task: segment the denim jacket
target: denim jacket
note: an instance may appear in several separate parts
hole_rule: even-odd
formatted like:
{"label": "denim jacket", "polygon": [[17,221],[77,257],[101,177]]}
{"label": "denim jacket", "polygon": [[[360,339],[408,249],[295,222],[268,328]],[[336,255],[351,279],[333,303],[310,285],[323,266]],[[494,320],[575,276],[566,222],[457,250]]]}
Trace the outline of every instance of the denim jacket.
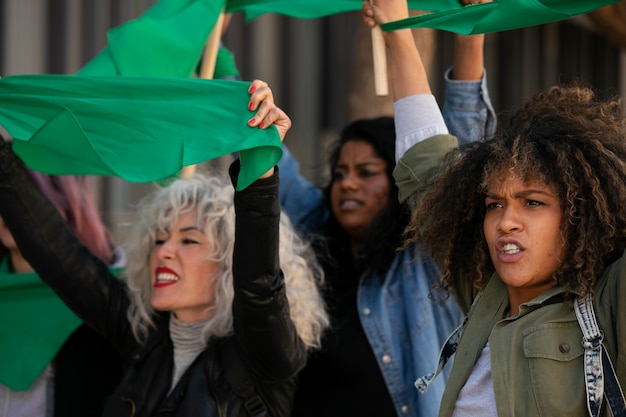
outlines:
{"label": "denim jacket", "polygon": [[457,138],[460,146],[493,134],[496,127],[496,116],[490,98],[487,85],[486,71],[481,82],[456,80],[450,79],[452,69],[448,69],[445,74],[445,99],[443,107],[443,116],[450,133]]}
{"label": "denim jacket", "polygon": [[[439,273],[434,262],[428,257],[417,257],[415,247],[409,247],[396,255],[385,277],[361,278],[357,299],[360,320],[379,365],[398,415],[429,416],[437,414],[446,378],[438,378],[424,395],[418,393],[413,384],[416,378],[430,371],[437,360],[440,347],[449,335],[462,321],[462,313],[451,297],[443,304],[432,301],[429,295],[431,285],[439,279]],[[446,75],[446,100],[444,106],[448,128],[468,141],[477,139],[492,132],[495,125],[495,116],[489,99],[485,77],[480,82],[462,82],[449,80],[449,70]],[[283,156],[279,164],[280,181],[279,200],[282,207],[296,226],[306,233],[317,232],[329,215],[320,190],[300,175],[298,163],[284,146]]]}

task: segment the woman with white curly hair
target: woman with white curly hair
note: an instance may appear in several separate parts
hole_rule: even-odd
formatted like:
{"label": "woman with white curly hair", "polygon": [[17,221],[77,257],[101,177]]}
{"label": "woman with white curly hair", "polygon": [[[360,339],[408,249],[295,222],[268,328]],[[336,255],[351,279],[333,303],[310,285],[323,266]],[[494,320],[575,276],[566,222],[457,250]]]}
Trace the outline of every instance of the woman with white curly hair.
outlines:
{"label": "woman with white curly hair", "polygon": [[[194,229],[199,225],[197,231],[205,235],[211,246],[209,259],[214,265],[211,283],[205,294],[211,301],[206,311],[213,317],[202,326],[202,340],[230,336],[233,332],[232,304],[234,295],[233,282],[233,253],[235,237],[235,221],[234,190],[226,178],[216,172],[209,175],[197,174],[189,179],[180,179],[153,193],[141,203],[140,221],[134,224],[125,246],[128,256],[126,273],[131,301],[128,316],[134,334],[138,340],[144,339],[154,325],[153,315],[159,302],[167,303],[167,295],[160,294],[160,289],[177,282],[176,278],[163,273],[154,286],[150,279],[151,267],[144,261],[151,256],[151,248],[161,246],[161,252],[167,252],[165,248],[169,227],[185,216],[195,216]],[[280,219],[279,236],[279,249],[280,268],[284,275],[286,294],[290,308],[290,315],[299,336],[307,347],[319,347],[320,337],[326,318],[325,311],[319,307],[318,285],[323,277],[323,273],[308,245],[295,231],[287,217],[283,215]],[[156,262],[164,268],[166,263],[159,258]],[[166,253],[162,257],[169,257]]]}
{"label": "woman with white curly hair", "polygon": [[[142,202],[126,248],[128,259],[123,281],[113,277],[105,264],[79,243],[47,199],[39,193],[8,144],[0,139],[0,212],[26,259],[72,310],[118,349],[125,363],[124,375],[105,407],[103,416],[290,416],[297,374],[306,362],[308,351],[319,346],[321,333],[329,322],[318,289],[322,273],[309,248],[296,234],[286,218],[281,218],[278,200],[278,172],[274,167],[242,191],[237,191],[220,176],[179,179],[151,194]],[[249,109],[258,109],[248,124],[255,129],[275,125],[282,140],[292,124],[287,115],[274,104],[271,91],[265,82],[257,81],[251,83]],[[239,172],[239,160],[230,166],[231,181],[236,186]]]}

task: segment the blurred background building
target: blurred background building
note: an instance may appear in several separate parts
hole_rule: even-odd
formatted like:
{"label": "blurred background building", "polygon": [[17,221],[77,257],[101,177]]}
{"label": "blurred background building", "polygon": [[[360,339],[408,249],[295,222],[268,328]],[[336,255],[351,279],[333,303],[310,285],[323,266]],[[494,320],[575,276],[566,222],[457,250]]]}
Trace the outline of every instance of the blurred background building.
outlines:
{"label": "blurred background building", "polygon": [[[391,97],[376,97],[374,88],[370,32],[362,25],[359,13],[353,12],[312,20],[296,19],[278,15],[265,15],[247,24],[241,14],[234,15],[224,38],[225,45],[233,51],[243,80],[259,78],[268,81],[273,88],[277,103],[287,111],[293,122],[293,127],[285,142],[300,161],[304,175],[318,184],[325,182],[326,148],[345,124],[356,118],[393,114]],[[541,26],[490,34],[486,37],[486,65],[491,96],[497,111],[510,109],[537,91],[559,82],[581,81],[592,86],[603,96],[619,94],[626,99],[626,0],[584,16]],[[108,30],[142,14],[156,0],[0,0],[0,76],[34,73],[73,74],[106,46],[106,34]],[[133,205],[154,185],[128,183],[118,178],[97,178],[100,206],[105,219],[120,238],[121,232],[118,225],[127,220]],[[453,34],[425,29],[415,29],[414,35],[425,62],[435,94],[441,103],[443,98],[443,73],[452,61]]]}

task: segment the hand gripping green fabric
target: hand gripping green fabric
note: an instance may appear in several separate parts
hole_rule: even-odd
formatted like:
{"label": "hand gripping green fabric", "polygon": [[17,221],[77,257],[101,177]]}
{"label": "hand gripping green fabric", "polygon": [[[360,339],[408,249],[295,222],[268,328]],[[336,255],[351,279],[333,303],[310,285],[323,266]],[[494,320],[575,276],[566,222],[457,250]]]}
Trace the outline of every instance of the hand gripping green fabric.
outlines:
{"label": "hand gripping green fabric", "polygon": [[[298,18],[318,18],[339,13],[360,10],[363,0],[160,0],[140,17],[109,31],[107,47],[79,71],[79,75],[119,75],[188,77],[193,73],[200,59],[204,46],[221,10],[225,6],[227,12],[244,12],[248,21],[267,13],[277,13]],[[383,30],[389,31],[417,27],[427,27],[465,34],[471,34],[501,31],[542,24],[564,19],[594,10],[619,0],[497,0],[491,3],[463,6],[459,0],[409,0],[409,9],[432,12],[426,14],[382,25]]]}
{"label": "hand gripping green fabric", "polygon": [[250,128],[247,123],[254,113],[247,109],[249,82],[233,81],[151,77],[88,77],[73,75],[25,75],[0,78],[0,123],[14,139],[13,149],[30,168],[49,174],[80,174],[117,176],[132,182],[147,182],[160,180],[175,174],[185,166],[199,163],[235,152],[240,152],[242,170],[237,187],[240,191],[277,163],[283,153],[277,130],[272,125],[269,129]]}
{"label": "hand gripping green fabric", "polygon": [[504,31],[554,22],[590,12],[601,7],[617,2],[619,0],[497,0],[493,2],[466,6],[413,17],[381,25],[382,30],[391,31],[408,28],[431,28],[469,35],[474,34]]}
{"label": "hand gripping green fabric", "polygon": [[[383,30],[390,31],[407,28],[431,28],[464,34],[473,34],[503,31],[553,22],[589,12],[619,0],[496,0],[490,3],[463,6],[459,0],[409,0],[408,5],[411,10],[420,10],[432,12],[426,14],[381,25]],[[226,10],[230,12],[243,11],[248,21],[266,13],[277,13],[298,18],[318,18],[338,13],[360,10],[363,0],[228,0]]]}

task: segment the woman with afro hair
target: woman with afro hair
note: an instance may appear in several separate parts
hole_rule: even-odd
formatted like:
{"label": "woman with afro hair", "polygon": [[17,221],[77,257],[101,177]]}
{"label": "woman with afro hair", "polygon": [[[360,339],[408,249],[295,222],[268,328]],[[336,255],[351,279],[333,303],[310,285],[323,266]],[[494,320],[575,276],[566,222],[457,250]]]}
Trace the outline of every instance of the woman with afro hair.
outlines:
{"label": "woman with afro hair", "polygon": [[[598,100],[591,89],[574,86],[557,86],[537,95],[513,115],[510,122],[493,137],[451,151],[433,175],[434,181],[416,192],[420,197],[407,230],[408,242],[421,240],[441,266],[441,286],[449,288],[468,312],[463,326],[451,336],[446,347],[457,352],[438,415],[509,416],[565,415],[570,416],[609,415],[609,401],[617,401],[613,415],[625,412],[620,386],[626,384],[626,303],[626,210],[626,123],[619,99]],[[417,380],[416,386],[424,390],[434,375]],[[443,354],[440,368],[448,355]]]}

